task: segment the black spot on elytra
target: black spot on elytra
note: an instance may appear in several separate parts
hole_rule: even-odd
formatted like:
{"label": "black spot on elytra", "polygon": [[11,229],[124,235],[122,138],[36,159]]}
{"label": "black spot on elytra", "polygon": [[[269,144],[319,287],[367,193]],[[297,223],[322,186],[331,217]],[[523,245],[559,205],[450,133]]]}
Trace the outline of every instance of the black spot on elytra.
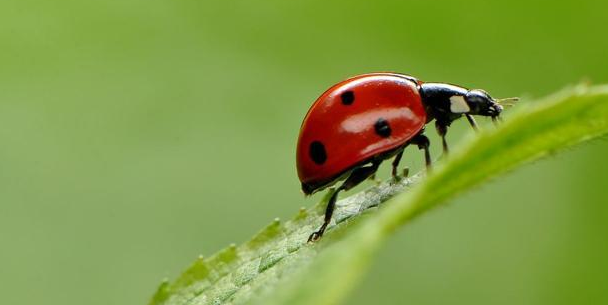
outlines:
{"label": "black spot on elytra", "polygon": [[309,154],[311,158],[316,164],[320,165],[326,162],[327,156],[325,148],[323,144],[319,141],[313,141],[310,145],[309,150]]}
{"label": "black spot on elytra", "polygon": [[379,118],[374,125],[375,132],[380,136],[384,138],[385,138],[390,136],[392,131],[389,125],[387,120],[383,118]]}
{"label": "black spot on elytra", "polygon": [[340,95],[342,103],[342,104],[347,105],[351,105],[354,101],[355,98],[354,93],[353,91],[345,91]]}

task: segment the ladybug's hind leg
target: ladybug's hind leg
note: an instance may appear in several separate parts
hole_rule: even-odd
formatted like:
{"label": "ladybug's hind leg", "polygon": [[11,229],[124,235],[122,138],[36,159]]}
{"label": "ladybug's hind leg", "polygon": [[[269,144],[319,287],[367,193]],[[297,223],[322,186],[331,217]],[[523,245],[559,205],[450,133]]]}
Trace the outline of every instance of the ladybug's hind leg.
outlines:
{"label": "ladybug's hind leg", "polygon": [[330,222],[335,208],[335,204],[337,200],[337,196],[340,191],[344,190],[346,191],[356,186],[374,174],[377,170],[381,162],[382,161],[373,161],[372,165],[360,167],[353,170],[353,171],[342,185],[335,190],[329,199],[325,213],[324,222],[319,229],[311,234],[308,239],[308,242],[315,241],[321,238]]}

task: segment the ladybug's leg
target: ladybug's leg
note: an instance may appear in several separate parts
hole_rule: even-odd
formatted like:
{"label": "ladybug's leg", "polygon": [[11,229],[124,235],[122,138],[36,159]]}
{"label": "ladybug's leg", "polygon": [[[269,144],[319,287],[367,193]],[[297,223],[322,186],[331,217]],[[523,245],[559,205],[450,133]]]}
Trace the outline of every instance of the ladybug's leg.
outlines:
{"label": "ladybug's leg", "polygon": [[410,168],[406,167],[403,169],[403,177],[407,178],[409,175],[409,169]]}
{"label": "ladybug's leg", "polygon": [[380,179],[376,179],[376,173],[372,174],[368,179],[373,181],[377,184],[380,184],[382,181]]}
{"label": "ladybug's leg", "polygon": [[467,119],[472,128],[477,131],[478,129],[477,124],[473,116],[469,114],[465,114],[465,116]]}
{"label": "ladybug's leg", "polygon": [[394,180],[398,180],[397,169],[398,166],[403,154],[403,150],[401,150],[395,157],[392,163],[392,176]]}
{"label": "ladybug's leg", "polygon": [[438,121],[436,121],[435,124],[437,132],[441,137],[442,139],[443,151],[444,155],[447,155],[449,151],[446,139],[447,129],[448,131],[448,125],[442,122]]}
{"label": "ladybug's leg", "polygon": [[369,177],[375,174],[381,162],[382,161],[373,161],[371,165],[367,166],[360,167],[354,170],[346,180],[338,189],[347,191],[356,186]]}
{"label": "ladybug's leg", "polygon": [[325,213],[324,222],[320,228],[309,236],[308,242],[315,241],[321,238],[330,222],[334,211],[338,193],[343,190],[347,191],[360,183],[368,178],[376,172],[381,162],[382,161],[374,161],[371,165],[357,168],[353,171],[342,185],[334,191],[328,202],[327,207]]}
{"label": "ladybug's leg", "polygon": [[341,187],[333,191],[333,193],[330,198],[327,205],[325,213],[324,221],[321,227],[316,231],[311,234],[308,239],[307,242],[315,241],[319,239],[323,234],[326,228],[329,224],[335,208],[335,203],[337,199],[337,195],[342,189],[342,185]]}
{"label": "ladybug's leg", "polygon": [[431,160],[429,149],[430,143],[429,139],[424,135],[423,134],[419,134],[415,136],[410,140],[411,145],[412,144],[413,144],[417,145],[419,149],[424,149],[426,168],[427,166],[427,170],[430,169],[432,161]]}

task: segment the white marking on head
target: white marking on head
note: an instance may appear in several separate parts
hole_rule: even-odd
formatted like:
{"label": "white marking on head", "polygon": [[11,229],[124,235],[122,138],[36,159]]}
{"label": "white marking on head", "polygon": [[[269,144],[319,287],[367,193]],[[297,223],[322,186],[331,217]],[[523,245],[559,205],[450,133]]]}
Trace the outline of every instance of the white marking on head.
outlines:
{"label": "white marking on head", "polygon": [[450,97],[450,111],[453,113],[466,113],[470,111],[470,108],[463,96],[459,95],[455,95]]}

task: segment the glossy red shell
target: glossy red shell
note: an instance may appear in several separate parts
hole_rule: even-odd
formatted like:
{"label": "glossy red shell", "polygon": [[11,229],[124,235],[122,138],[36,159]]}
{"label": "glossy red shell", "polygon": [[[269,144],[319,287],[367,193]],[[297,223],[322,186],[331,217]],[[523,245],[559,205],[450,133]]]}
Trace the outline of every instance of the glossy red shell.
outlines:
{"label": "glossy red shell", "polygon": [[[348,171],[373,157],[401,147],[421,130],[426,122],[426,114],[417,87],[418,81],[411,77],[393,73],[374,73],[357,76],[336,84],[320,96],[311,107],[304,119],[300,131],[297,147],[297,170],[301,182],[311,186],[315,189],[330,183]],[[314,140],[323,143],[326,159],[320,164],[311,158],[311,144]],[[391,130],[390,136],[383,137],[375,132],[374,124],[381,118],[386,120]],[[351,90],[355,96],[352,104],[343,104],[341,94]]]}

